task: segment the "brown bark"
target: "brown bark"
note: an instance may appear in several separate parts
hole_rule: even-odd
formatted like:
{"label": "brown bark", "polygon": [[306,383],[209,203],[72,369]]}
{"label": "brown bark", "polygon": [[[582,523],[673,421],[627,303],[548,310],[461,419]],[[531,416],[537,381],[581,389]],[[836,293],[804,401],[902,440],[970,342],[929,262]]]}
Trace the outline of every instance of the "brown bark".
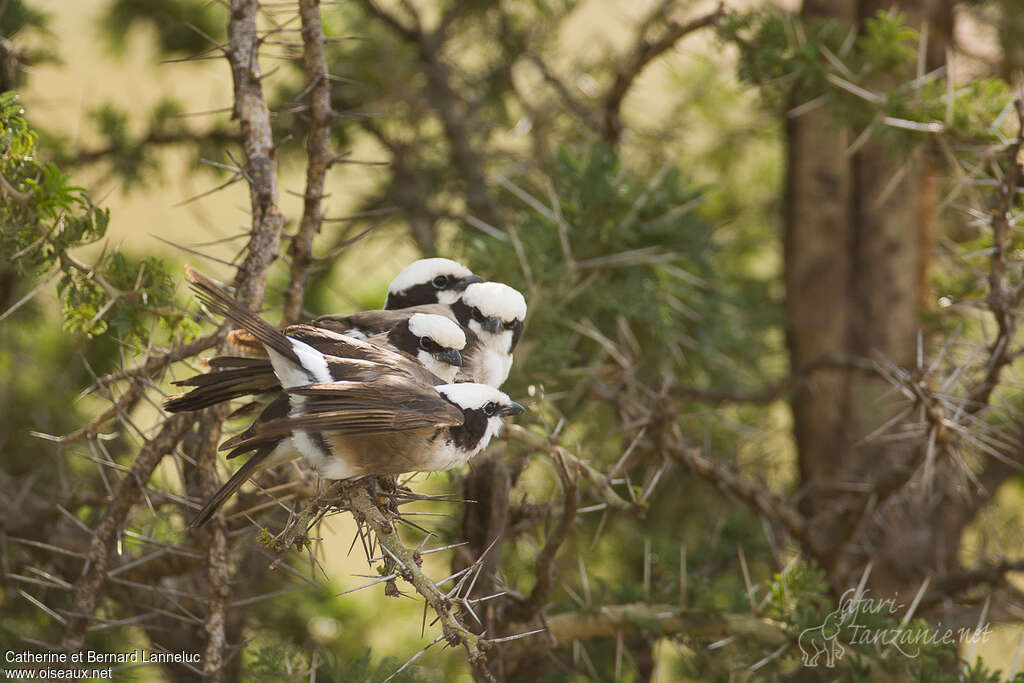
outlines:
{"label": "brown bark", "polygon": [[[925,286],[934,214],[934,196],[921,152],[899,159],[876,137],[851,155],[847,150],[859,132],[834,126],[827,111],[819,109],[787,121],[788,161],[786,184],[785,247],[788,335],[791,362],[795,373],[816,365],[829,356],[877,359],[912,368],[918,331],[917,308],[928,299]],[[818,558],[841,585],[855,579],[868,558],[849,551],[870,538],[880,545],[866,544],[877,564],[872,578],[897,590],[919,580],[922,572],[955,559],[956,542],[935,543],[946,531],[936,519],[917,519],[920,513],[900,503],[881,516],[864,517],[870,498],[868,493],[840,493],[854,486],[885,482],[874,489],[880,500],[900,489],[921,453],[907,445],[864,438],[894,414],[884,397],[892,388],[884,379],[840,368],[822,366],[809,372],[792,399],[802,487],[799,509],[813,520],[816,537],[832,539]],[[949,0],[919,0],[901,5],[909,24],[920,30],[928,24],[927,68],[936,68],[943,58],[953,22]],[[854,27],[892,3],[858,0],[835,3],[806,0],[802,12],[805,19],[831,18]],[[880,92],[915,75],[899,74],[874,85]]]}
{"label": "brown bark", "polygon": [[297,234],[292,238],[289,248],[291,260],[291,277],[285,296],[282,324],[296,323],[302,316],[302,302],[309,269],[313,262],[312,245],[315,235],[319,233],[323,220],[322,203],[326,174],[332,162],[330,146],[330,124],[332,116],[330,101],[330,82],[326,62],[326,51],[318,0],[299,0],[299,11],[302,20],[303,58],[307,76],[312,84],[310,91],[310,124],[306,143],[307,167],[303,214]]}

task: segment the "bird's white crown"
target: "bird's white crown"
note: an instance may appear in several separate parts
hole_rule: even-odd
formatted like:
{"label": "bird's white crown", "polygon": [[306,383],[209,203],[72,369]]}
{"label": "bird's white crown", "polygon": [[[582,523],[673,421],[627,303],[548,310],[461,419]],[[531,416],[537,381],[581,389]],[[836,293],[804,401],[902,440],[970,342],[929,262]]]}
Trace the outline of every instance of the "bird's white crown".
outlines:
{"label": "bird's white crown", "polygon": [[493,282],[471,283],[466,289],[462,299],[465,304],[476,308],[484,315],[488,317],[496,317],[507,322],[524,320],[527,312],[527,305],[522,294],[513,288],[501,283]]}
{"label": "bird's white crown", "polygon": [[408,323],[410,331],[417,337],[421,338],[425,337],[431,339],[442,347],[450,349],[461,350],[466,346],[466,337],[461,327],[450,319],[440,315],[432,314],[417,313],[410,316]]}
{"label": "bird's white crown", "polygon": [[480,409],[490,402],[495,402],[502,406],[506,406],[512,403],[511,399],[504,393],[488,385],[468,382],[435,386],[435,389],[453,403],[463,409]]}
{"label": "bird's white crown", "polygon": [[460,279],[472,275],[472,271],[457,262],[443,258],[428,258],[416,260],[401,271],[392,281],[389,287],[389,293],[397,293],[402,292],[414,286],[429,282],[438,276],[444,275],[453,276]]}

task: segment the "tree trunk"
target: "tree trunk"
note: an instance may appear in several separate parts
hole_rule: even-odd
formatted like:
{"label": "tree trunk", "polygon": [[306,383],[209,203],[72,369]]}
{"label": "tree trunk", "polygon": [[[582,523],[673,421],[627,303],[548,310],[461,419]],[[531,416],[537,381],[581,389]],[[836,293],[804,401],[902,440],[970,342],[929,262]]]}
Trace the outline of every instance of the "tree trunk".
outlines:
{"label": "tree trunk", "polygon": [[[869,359],[904,366],[914,365],[918,329],[917,308],[927,301],[926,281],[935,199],[922,153],[896,158],[876,136],[851,155],[848,150],[862,131],[837,128],[823,108],[787,121],[788,163],[786,181],[785,249],[787,333],[792,369],[810,371],[792,399],[802,489],[799,505],[832,543],[817,558],[841,586],[854,585],[868,559],[875,559],[875,587],[901,591],[919,581],[928,570],[956,561],[957,539],[937,542],[946,530],[918,507],[894,504],[888,514],[862,516],[872,494],[863,489],[868,483],[878,496],[879,472],[896,481],[920,456],[908,443],[865,439],[893,415],[894,407],[885,399],[892,385],[877,376],[822,361],[843,358]],[[952,24],[951,0],[915,0],[899,5],[909,24],[928,36],[926,67],[932,69],[942,63]],[[801,12],[805,20],[830,19],[856,27],[891,3],[863,0],[836,2],[806,1]],[[873,86],[879,92],[915,76],[910,72]]]}

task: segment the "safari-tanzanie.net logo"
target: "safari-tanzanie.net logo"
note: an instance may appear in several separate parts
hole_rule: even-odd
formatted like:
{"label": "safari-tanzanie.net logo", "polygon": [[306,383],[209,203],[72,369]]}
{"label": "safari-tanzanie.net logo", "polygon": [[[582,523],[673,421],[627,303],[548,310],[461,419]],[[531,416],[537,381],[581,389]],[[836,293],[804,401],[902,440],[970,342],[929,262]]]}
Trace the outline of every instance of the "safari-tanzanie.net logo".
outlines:
{"label": "safari-tanzanie.net logo", "polygon": [[[803,630],[797,638],[804,666],[833,668],[850,646],[873,646],[884,649],[891,648],[907,658],[916,658],[925,645],[951,645],[985,643],[991,633],[990,624],[984,623],[972,628],[946,628],[940,623],[932,627],[924,628],[910,624],[917,601],[909,609],[895,598],[877,598],[872,596],[869,589],[851,588],[842,595],[838,608],[827,615],[821,624]],[[877,622],[881,620],[888,624],[900,620],[897,624],[890,626],[871,625],[862,622]]]}

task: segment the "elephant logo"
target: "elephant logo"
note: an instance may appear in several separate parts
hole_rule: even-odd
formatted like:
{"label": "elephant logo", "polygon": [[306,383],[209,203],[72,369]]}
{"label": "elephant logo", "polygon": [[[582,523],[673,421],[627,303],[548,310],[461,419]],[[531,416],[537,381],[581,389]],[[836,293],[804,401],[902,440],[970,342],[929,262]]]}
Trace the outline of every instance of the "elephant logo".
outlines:
{"label": "elephant logo", "polygon": [[798,644],[802,654],[803,665],[807,667],[817,667],[820,656],[824,654],[826,667],[833,668],[837,660],[842,658],[846,650],[839,642],[838,638],[841,628],[850,614],[847,610],[840,608],[828,614],[822,625],[806,629],[801,632],[798,639]]}

